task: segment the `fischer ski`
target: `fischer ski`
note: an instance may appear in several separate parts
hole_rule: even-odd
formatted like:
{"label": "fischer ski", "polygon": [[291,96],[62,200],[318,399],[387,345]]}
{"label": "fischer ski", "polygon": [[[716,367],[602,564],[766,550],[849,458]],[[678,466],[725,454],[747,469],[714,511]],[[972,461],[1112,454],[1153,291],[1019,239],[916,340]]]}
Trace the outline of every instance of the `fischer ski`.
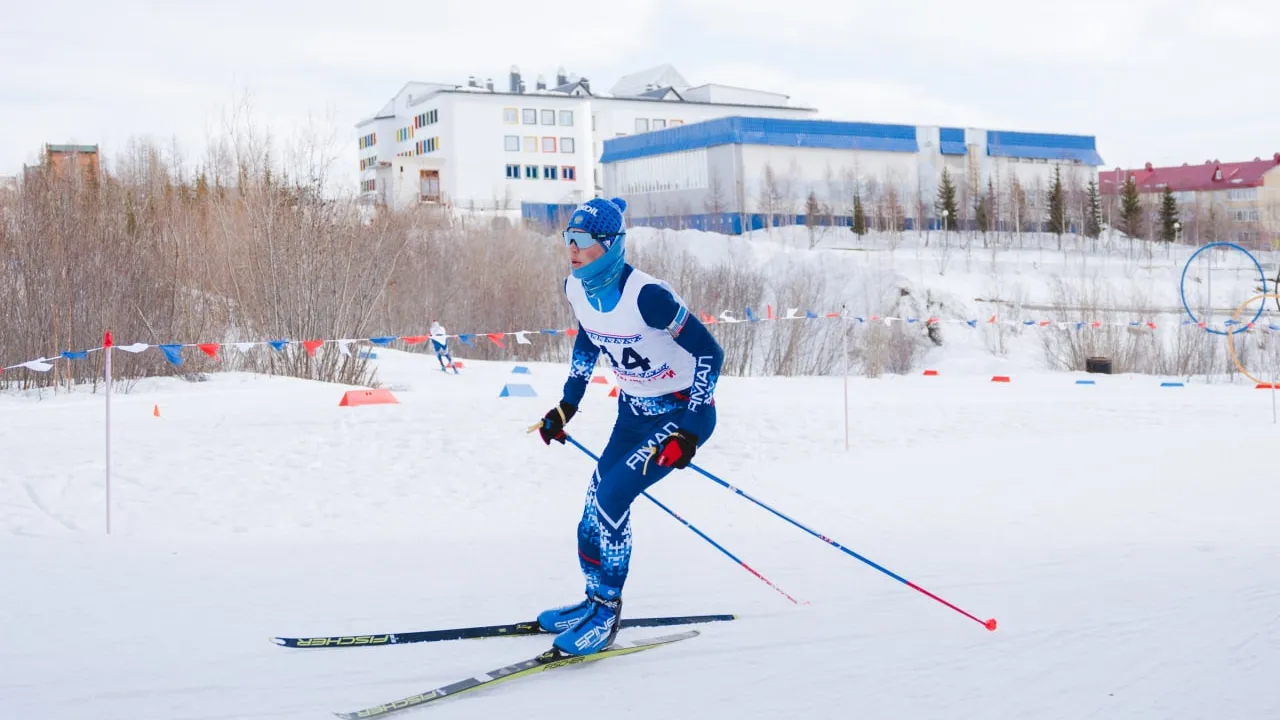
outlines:
{"label": "fischer ski", "polygon": [[397,700],[346,713],[333,713],[338,717],[347,720],[358,720],[384,716],[388,714],[416,707],[445,698],[487,687],[510,680],[566,666],[630,654],[691,638],[700,634],[696,629],[676,634],[628,642],[616,642],[606,649],[590,655],[580,656],[566,655],[554,647],[532,658]]}
{"label": "fischer ski", "polygon": [[[510,636],[529,636],[546,634],[535,621],[510,624],[392,633],[301,638],[297,637],[272,637],[272,642],[283,647],[300,648],[380,646]],[[641,618],[622,618],[620,629],[639,627],[657,627],[730,621],[736,618],[732,613],[709,615],[673,616]]]}

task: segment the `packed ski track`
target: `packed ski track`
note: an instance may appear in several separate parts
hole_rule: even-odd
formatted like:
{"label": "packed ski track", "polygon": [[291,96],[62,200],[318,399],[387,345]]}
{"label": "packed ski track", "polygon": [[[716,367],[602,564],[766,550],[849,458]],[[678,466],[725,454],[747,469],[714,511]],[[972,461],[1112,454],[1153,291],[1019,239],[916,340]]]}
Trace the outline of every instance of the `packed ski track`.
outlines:
{"label": "packed ski track", "polygon": [[[666,647],[552,671],[396,714],[395,718],[558,718],[585,713],[614,717],[859,718],[1261,719],[1280,717],[1280,493],[1267,452],[1279,435],[1267,393],[1225,384],[1162,388],[1157,377],[1111,375],[1080,387],[1072,374],[1025,371],[1005,385],[980,372],[849,380],[849,448],[845,450],[843,378],[724,378],[717,393],[720,426],[694,463],[897,574],[1000,626],[994,633],[689,471],[680,471],[650,493],[805,605],[794,605],[641,496],[633,507],[636,541],[623,616],[735,613],[736,620],[671,628],[626,628],[619,637],[631,641],[697,628],[699,636]],[[571,445],[546,447],[524,430],[557,400],[565,367],[530,363],[531,375],[512,375],[513,362],[467,362],[461,375],[440,373],[433,356],[379,349],[379,375],[400,401],[397,405],[338,407],[343,386],[219,373],[200,383],[151,379],[113,398],[112,535],[104,535],[104,408],[101,393],[0,396],[0,575],[4,580],[0,666],[0,717],[76,720],[321,719],[421,692],[534,656],[549,647],[549,636],[485,638],[374,647],[284,648],[270,638],[400,632],[525,621],[581,594],[574,533],[592,463]],[[614,419],[607,385],[593,385],[569,432],[598,452]],[[539,397],[498,397],[507,382],[532,384]]]}

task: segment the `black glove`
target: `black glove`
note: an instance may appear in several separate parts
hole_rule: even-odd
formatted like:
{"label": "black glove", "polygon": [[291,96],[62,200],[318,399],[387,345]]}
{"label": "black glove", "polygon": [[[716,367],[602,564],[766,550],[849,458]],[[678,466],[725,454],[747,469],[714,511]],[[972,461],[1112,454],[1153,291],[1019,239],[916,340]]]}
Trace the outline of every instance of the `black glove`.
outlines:
{"label": "black glove", "polygon": [[555,440],[563,444],[565,443],[564,427],[577,412],[576,405],[561,401],[558,405],[547,412],[540,423],[530,427],[531,431],[536,429],[539,433],[545,444],[549,446],[551,440]]}
{"label": "black glove", "polygon": [[678,430],[659,445],[656,454],[656,461],[659,466],[681,469],[688,467],[697,449],[698,439],[695,435],[686,430]]}

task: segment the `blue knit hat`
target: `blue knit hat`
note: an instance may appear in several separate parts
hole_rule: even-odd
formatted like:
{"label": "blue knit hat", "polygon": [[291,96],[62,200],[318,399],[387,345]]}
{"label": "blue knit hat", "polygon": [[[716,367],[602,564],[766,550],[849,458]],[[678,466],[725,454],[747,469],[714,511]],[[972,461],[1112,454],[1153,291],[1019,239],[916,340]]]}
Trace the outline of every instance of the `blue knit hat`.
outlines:
{"label": "blue knit hat", "polygon": [[625,235],[625,228],[622,215],[628,205],[623,198],[608,199],[597,197],[582,204],[573,213],[568,223],[567,230],[579,230],[592,234],[604,248],[611,249],[616,241]]}

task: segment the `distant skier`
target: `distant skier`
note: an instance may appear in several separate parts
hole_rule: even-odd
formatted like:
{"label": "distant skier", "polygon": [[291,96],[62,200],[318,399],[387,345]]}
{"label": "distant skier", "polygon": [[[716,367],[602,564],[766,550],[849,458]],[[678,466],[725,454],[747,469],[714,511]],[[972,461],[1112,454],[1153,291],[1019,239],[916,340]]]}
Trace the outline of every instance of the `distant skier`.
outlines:
{"label": "distant skier", "polygon": [[442,372],[448,371],[447,369],[444,358],[448,357],[448,368],[452,368],[454,373],[458,375],[458,371],[448,350],[448,341],[445,329],[440,325],[438,320],[433,320],[430,330],[430,336],[437,358],[440,363]]}
{"label": "distant skier", "polygon": [[706,442],[717,424],[713,394],[723,362],[723,349],[668,284],[625,263],[624,199],[593,198],[575,209],[563,234],[572,271],[564,290],[579,323],[570,371],[560,402],[529,430],[538,430],[544,443],[565,442],[564,427],[576,413],[602,350],[612,366],[620,389],[617,420],[588,486],[583,514],[577,528],[579,563],[587,582],[584,601],[542,612],[537,619],[544,630],[558,632],[553,646],[570,655],[587,655],[603,650],[615,640],[621,617],[622,589],[627,576],[632,547],[630,506],[640,493],[675,469],[687,467],[697,448]]}

